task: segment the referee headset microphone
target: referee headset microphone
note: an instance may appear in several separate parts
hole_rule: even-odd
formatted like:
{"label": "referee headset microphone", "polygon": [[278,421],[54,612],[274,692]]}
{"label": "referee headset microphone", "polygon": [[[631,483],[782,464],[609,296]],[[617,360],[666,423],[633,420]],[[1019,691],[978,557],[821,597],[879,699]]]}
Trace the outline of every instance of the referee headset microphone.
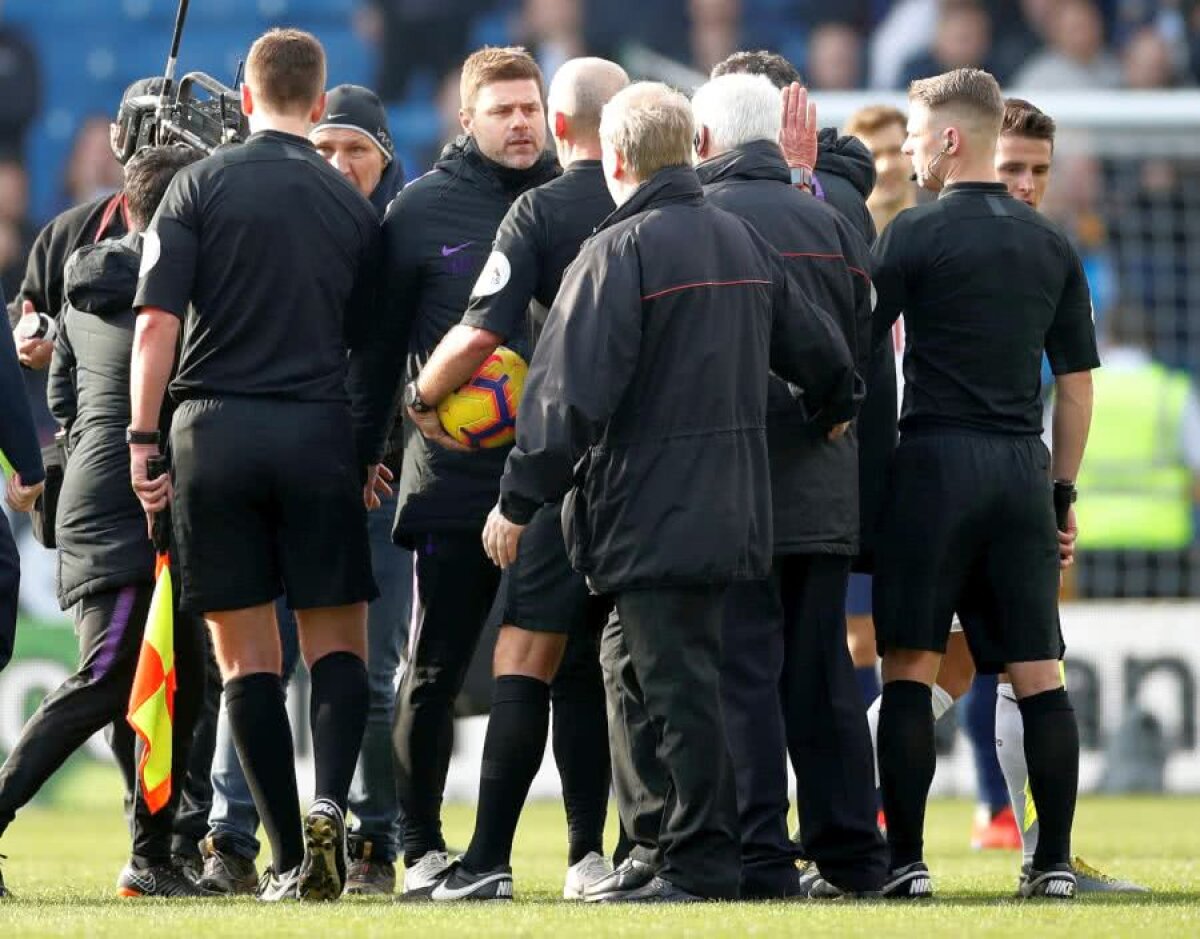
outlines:
{"label": "referee headset microphone", "polygon": [[[941,151],[926,164],[926,174],[936,179],[941,183],[945,181],[935,175],[934,169],[948,153],[952,147],[952,141],[948,135],[944,141]],[[914,171],[910,176],[910,181],[914,182],[918,180],[918,174]]]}

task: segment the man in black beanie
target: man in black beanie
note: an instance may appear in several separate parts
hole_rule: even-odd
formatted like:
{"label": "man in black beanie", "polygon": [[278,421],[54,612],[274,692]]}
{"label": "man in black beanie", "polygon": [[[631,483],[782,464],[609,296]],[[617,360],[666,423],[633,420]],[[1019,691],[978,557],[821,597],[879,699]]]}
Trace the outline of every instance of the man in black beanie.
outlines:
{"label": "man in black beanie", "polygon": [[[390,895],[396,886],[394,866],[400,839],[401,814],[397,795],[391,734],[395,700],[395,680],[407,642],[412,593],[412,553],[392,543],[391,527],[396,507],[395,495],[382,498],[380,508],[367,518],[374,577],[381,595],[367,608],[368,674],[370,689],[368,720],[349,803],[356,821],[348,842],[350,858],[346,890],[347,894]],[[383,104],[374,92],[360,85],[342,84],[328,91],[325,111],[308,136],[320,154],[370,201],[381,218],[404,184],[404,171],[395,151]],[[398,477],[403,449],[403,422],[397,419],[388,440],[383,462]]]}
{"label": "man in black beanie", "polygon": [[308,135],[319,153],[338,170],[371,202],[382,217],[390,202],[404,185],[403,167],[396,156],[386,112],[378,96],[368,88],[352,84],[343,84],[330,89],[327,93],[325,112]]}

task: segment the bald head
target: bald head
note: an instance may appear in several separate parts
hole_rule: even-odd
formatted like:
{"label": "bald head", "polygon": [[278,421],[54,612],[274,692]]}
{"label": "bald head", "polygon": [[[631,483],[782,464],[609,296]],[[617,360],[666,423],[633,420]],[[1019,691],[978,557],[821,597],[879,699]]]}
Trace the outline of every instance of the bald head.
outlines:
{"label": "bald head", "polygon": [[551,125],[556,137],[560,136],[556,114],[565,116],[565,134],[573,137],[580,142],[598,142],[601,113],[605,104],[629,84],[629,77],[621,66],[608,60],[595,57],[570,59],[557,70],[550,85],[547,104]]}

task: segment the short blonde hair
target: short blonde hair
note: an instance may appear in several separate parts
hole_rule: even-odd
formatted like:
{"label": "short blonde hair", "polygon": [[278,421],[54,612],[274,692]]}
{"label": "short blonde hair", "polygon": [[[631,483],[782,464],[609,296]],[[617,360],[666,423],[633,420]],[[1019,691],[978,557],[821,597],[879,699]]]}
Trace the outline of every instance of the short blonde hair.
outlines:
{"label": "short blonde hair", "polygon": [[495,82],[515,80],[532,80],[537,83],[540,97],[544,98],[544,84],[542,72],[533,57],[522,47],[517,46],[499,47],[485,46],[470,55],[463,64],[460,79],[460,107],[466,111],[472,110],[479,92],[484,87]]}
{"label": "short blonde hair", "polygon": [[982,129],[989,131],[992,136],[998,136],[1005,112],[1005,104],[998,82],[988,71],[972,68],[960,68],[937,76],[913,81],[909,90],[909,101],[920,102],[932,111],[951,108],[967,114],[976,119]]}
{"label": "short blonde hair", "polygon": [[684,95],[664,84],[653,82],[639,82],[629,86],[613,97],[603,109],[600,127],[600,137],[621,153],[635,178],[645,182],[666,166],[691,165],[695,127],[691,105]]}

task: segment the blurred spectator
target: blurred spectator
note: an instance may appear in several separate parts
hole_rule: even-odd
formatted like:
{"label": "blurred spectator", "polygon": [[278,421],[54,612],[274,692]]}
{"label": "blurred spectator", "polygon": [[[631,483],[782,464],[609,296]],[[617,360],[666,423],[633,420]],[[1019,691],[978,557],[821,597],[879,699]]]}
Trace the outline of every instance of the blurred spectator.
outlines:
{"label": "blurred spectator", "polygon": [[876,172],[876,184],[867,201],[877,232],[882,233],[889,223],[902,211],[916,205],[916,188],[911,179],[912,163],[901,151],[906,138],[906,114],[889,106],[877,105],[863,108],[850,116],[843,133],[859,138],[873,154]]}
{"label": "blurred spectator", "polygon": [[434,100],[438,118],[438,128],[436,136],[432,144],[426,152],[422,154],[422,167],[429,168],[436,162],[445,146],[463,133],[460,121],[459,112],[461,97],[460,87],[461,69],[455,68],[445,74],[439,83]]}
{"label": "blurred spectator", "polygon": [[1200,3],[1194,3],[1188,17],[1187,40],[1191,72],[1194,79],[1200,80]]}
{"label": "blurred spectator", "polygon": [[1090,0],[1059,0],[1054,5],[1049,21],[1049,47],[1033,56],[1014,78],[1014,87],[1035,93],[1058,90],[1088,90],[1118,87],[1122,80],[1120,64],[1105,48],[1103,21],[1095,4]]}
{"label": "blurred spectator", "polygon": [[1121,163],[1110,187],[1115,203],[1112,209],[1112,241],[1118,265],[1121,299],[1146,312],[1152,354],[1169,365],[1200,374],[1200,333],[1196,326],[1195,310],[1200,307],[1200,266],[1196,262],[1196,217],[1194,195],[1200,185],[1200,174],[1195,166],[1184,161],[1161,158],[1149,158]]}
{"label": "blurred spectator", "polygon": [[583,32],[583,0],[525,0],[515,32],[516,41],[527,48],[534,56],[548,81],[563,63],[570,59],[586,54]]}
{"label": "blurred spectator", "polygon": [[356,26],[363,39],[378,49],[379,70],[374,89],[385,102],[395,102],[405,98],[411,80],[420,72],[432,86],[447,69],[457,66],[466,54],[470,27],[474,15],[482,12],[484,5],[477,0],[368,0],[357,17]]}
{"label": "blurred spectator", "polygon": [[862,87],[864,47],[862,35],[851,25],[840,21],[831,21],[819,25],[812,31],[809,42],[807,63],[804,70],[810,88],[820,90],[852,90]]}
{"label": "blurred spectator", "polygon": [[1140,29],[1130,38],[1122,52],[1122,63],[1125,86],[1131,89],[1145,90],[1170,88],[1180,84],[1168,42],[1156,28],[1148,26]]}
{"label": "blurred spectator", "polygon": [[19,155],[23,152],[25,135],[40,106],[40,74],[38,60],[33,47],[15,27],[0,24],[0,157]]}
{"label": "blurred spectator", "polygon": [[100,115],[94,115],[84,119],[76,133],[64,172],[63,189],[63,209],[94,200],[118,190],[123,184],[122,168],[113,155],[110,145],[110,118]]}
{"label": "blurred spectator", "polygon": [[632,13],[627,5],[609,0],[585,0],[585,36],[590,54],[605,57],[615,61],[624,62],[629,46],[642,46],[680,62],[688,62],[692,54],[688,31],[680,27],[688,20],[689,0],[655,0],[637,3],[636,11]]}
{"label": "blurred spectator", "polygon": [[25,260],[32,245],[36,232],[28,219],[29,187],[28,175],[22,164],[13,159],[0,159],[0,280],[6,296],[13,297],[17,295],[23,277]]}
{"label": "blurred spectator", "polygon": [[[992,32],[991,17],[978,0],[943,0],[932,46],[906,63],[900,88],[907,88],[913,80],[932,76],[963,67],[980,67],[995,72],[995,67],[991,60]],[[1007,76],[997,75],[1002,82]]]}
{"label": "blurred spectator", "polygon": [[900,84],[906,63],[925,49],[934,33],[938,19],[938,0],[896,0],[870,39],[870,87],[878,89],[893,89]]}
{"label": "blurred spectator", "polygon": [[1042,212],[1061,227],[1076,245],[1092,295],[1093,306],[1097,321],[1101,320],[1114,301],[1117,291],[1117,280],[1110,243],[1110,230],[1102,213],[1103,201],[1108,195],[1102,166],[1095,157],[1088,155],[1089,147],[1080,143],[1078,150],[1056,154],[1053,181],[1042,204]]}
{"label": "blurred spectator", "polygon": [[691,66],[707,75],[714,66],[739,49],[741,42],[741,0],[689,0]]}
{"label": "blurred spectator", "polygon": [[1122,306],[1113,311],[1103,329],[1102,367],[1094,373],[1095,391],[1094,414],[1087,455],[1077,482],[1086,495],[1077,506],[1080,554],[1079,585],[1085,595],[1183,596],[1182,574],[1187,568],[1186,552],[1195,539],[1193,507],[1200,494],[1200,403],[1188,374],[1158,364],[1151,355],[1147,323],[1136,307]]}
{"label": "blurred spectator", "polygon": [[9,219],[0,219],[0,280],[6,296],[15,296],[19,291],[23,276],[26,257],[29,245],[24,242],[19,224]]}
{"label": "blurred spectator", "polygon": [[0,158],[0,218],[9,221],[23,222],[27,217],[29,202],[29,182],[28,175],[23,165],[15,158]]}

